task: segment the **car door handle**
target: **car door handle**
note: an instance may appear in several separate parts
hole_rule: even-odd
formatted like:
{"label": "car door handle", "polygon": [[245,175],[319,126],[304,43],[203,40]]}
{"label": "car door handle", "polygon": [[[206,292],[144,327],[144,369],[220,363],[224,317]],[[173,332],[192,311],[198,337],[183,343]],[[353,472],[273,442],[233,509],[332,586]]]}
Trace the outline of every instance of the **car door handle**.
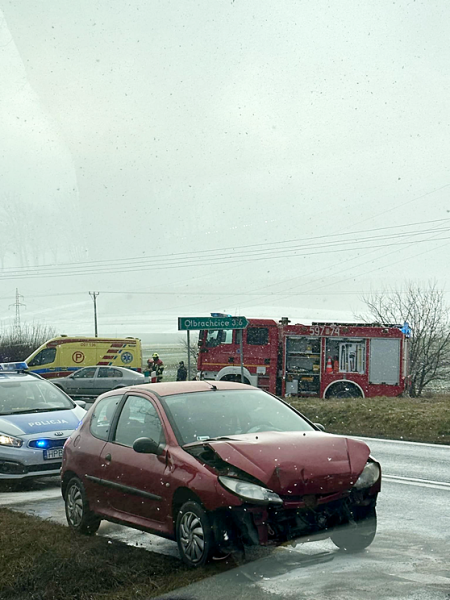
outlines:
{"label": "car door handle", "polygon": [[110,462],[112,458],[111,455],[112,454],[108,454],[105,456],[105,460],[109,462]]}

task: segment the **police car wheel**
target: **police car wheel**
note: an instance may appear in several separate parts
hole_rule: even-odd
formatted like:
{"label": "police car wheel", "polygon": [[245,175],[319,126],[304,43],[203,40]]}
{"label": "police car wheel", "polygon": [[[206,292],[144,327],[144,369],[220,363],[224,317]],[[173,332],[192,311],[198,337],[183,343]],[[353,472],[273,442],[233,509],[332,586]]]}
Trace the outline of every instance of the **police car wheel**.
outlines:
{"label": "police car wheel", "polygon": [[93,535],[98,529],[102,520],[90,510],[83,484],[78,478],[74,477],[70,481],[67,487],[65,495],[65,507],[66,517],[70,528],[83,534],[88,535]]}

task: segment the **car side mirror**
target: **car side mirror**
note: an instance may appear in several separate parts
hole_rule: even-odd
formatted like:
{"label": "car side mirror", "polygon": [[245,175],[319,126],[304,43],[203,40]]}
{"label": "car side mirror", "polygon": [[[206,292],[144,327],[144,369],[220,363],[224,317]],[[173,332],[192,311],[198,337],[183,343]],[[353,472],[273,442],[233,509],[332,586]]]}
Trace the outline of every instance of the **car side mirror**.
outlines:
{"label": "car side mirror", "polygon": [[204,345],[204,341],[202,340],[198,340],[198,347],[200,347]]}
{"label": "car side mirror", "polygon": [[74,400],[75,404],[84,409],[85,409],[86,405],[86,402],[83,400]]}
{"label": "car side mirror", "polygon": [[315,426],[321,431],[325,432],[325,427],[320,423],[314,423]]}
{"label": "car side mirror", "polygon": [[152,439],[144,437],[136,439],[133,445],[133,450],[138,453],[156,454],[157,455],[161,454],[161,449],[159,445]]}

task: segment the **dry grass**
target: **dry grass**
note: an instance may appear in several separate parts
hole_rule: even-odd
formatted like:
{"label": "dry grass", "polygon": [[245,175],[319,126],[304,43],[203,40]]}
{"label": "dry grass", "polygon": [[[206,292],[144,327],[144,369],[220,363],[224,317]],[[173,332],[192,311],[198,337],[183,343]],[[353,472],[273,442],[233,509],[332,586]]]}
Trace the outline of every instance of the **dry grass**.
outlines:
{"label": "dry grass", "polygon": [[75,534],[66,527],[0,508],[0,600],[113,600],[146,599],[158,596],[235,566],[233,560],[221,561],[196,570],[185,567],[178,559],[150,552],[98,536],[88,537]]}
{"label": "dry grass", "polygon": [[291,399],[290,403],[312,421],[320,423],[325,426],[327,432],[341,434],[394,439],[443,444],[450,444],[450,396],[437,396],[430,398],[389,398],[383,397],[359,399],[338,399],[328,400],[305,398],[307,399]]}

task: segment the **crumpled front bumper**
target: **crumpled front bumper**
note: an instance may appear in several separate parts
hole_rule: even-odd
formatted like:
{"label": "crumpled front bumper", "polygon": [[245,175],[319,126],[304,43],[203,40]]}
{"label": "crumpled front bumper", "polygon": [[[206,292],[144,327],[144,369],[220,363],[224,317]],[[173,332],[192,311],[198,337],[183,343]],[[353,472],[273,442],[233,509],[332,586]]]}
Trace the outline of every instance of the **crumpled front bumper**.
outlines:
{"label": "crumpled front bumper", "polygon": [[229,526],[225,534],[227,518],[221,519],[223,525],[216,534],[217,541],[222,547],[224,539],[247,545],[269,545],[282,543],[297,538],[306,537],[319,533],[331,535],[333,530],[343,524],[364,518],[364,514],[376,505],[378,490],[372,488],[368,490],[353,490],[344,494],[333,494],[329,499],[309,497],[305,497],[297,502],[290,499],[281,507],[270,507],[250,505],[244,505],[234,508],[230,511],[234,526],[232,535]]}

